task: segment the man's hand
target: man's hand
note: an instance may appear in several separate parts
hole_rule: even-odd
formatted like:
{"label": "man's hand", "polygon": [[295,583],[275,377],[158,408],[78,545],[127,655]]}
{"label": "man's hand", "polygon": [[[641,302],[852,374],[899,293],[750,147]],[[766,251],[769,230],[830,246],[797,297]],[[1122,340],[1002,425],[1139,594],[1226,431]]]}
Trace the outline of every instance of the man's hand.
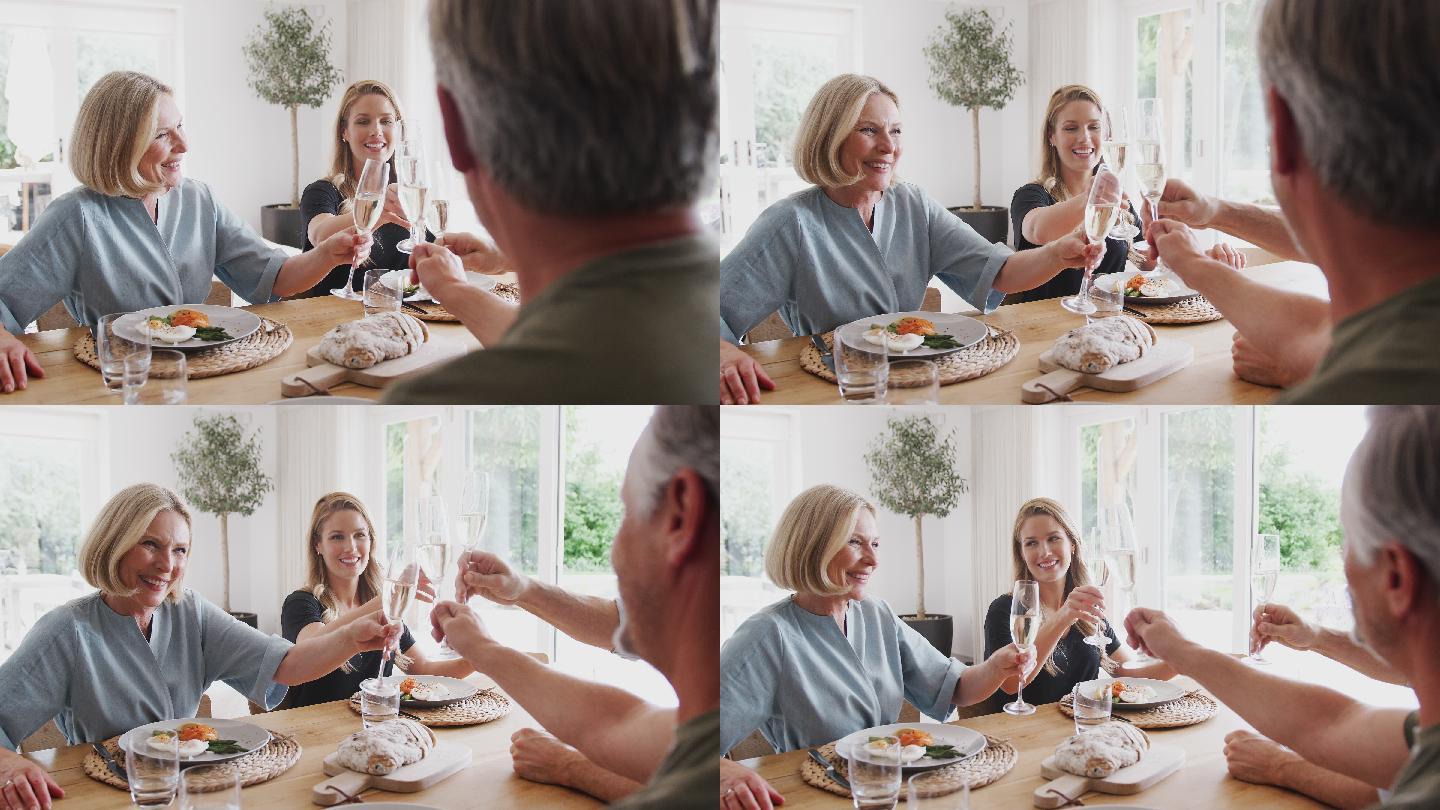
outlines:
{"label": "man's hand", "polygon": [[775,384],[764,371],[762,365],[739,348],[721,338],[720,343],[720,372],[719,391],[721,404],[730,405],[758,404],[760,400],[760,390],[774,390]]}
{"label": "man's hand", "polygon": [[1306,373],[1279,361],[1271,355],[1260,350],[1256,346],[1237,331],[1232,338],[1232,350],[1233,370],[1238,378],[1254,384],[1282,388],[1289,387],[1305,377]]}
{"label": "man's hand", "polygon": [[494,642],[475,611],[457,602],[443,601],[434,606],[431,613],[432,627],[432,637],[437,641],[446,641],[455,650],[467,658]]}
{"label": "man's hand", "polygon": [[416,245],[408,263],[412,271],[409,282],[422,284],[427,292],[439,303],[443,306],[446,300],[454,290],[468,286],[463,265],[459,257],[449,249],[424,242]]}
{"label": "man's hand", "polygon": [[466,551],[460,558],[456,585],[457,601],[463,603],[477,595],[502,605],[512,605],[521,599],[530,581],[528,577],[512,570],[504,560],[492,553],[480,551]]}
{"label": "man's hand", "polygon": [[17,390],[24,390],[27,386],[27,377],[44,378],[44,372],[33,352],[18,339],[4,330],[0,330],[0,390],[7,394]]}
{"label": "man's hand", "polygon": [[1217,200],[1197,192],[1182,180],[1171,178],[1167,181],[1158,205],[1158,211],[1161,217],[1176,220],[1193,228],[1209,228],[1219,211],[1219,204]]}
{"label": "man's hand", "polygon": [[1082,228],[1076,230],[1045,245],[1045,249],[1050,250],[1053,258],[1059,268],[1078,267],[1086,267],[1093,268],[1099,264],[1105,254],[1105,246],[1103,242],[1091,243],[1087,241]]}
{"label": "man's hand", "polygon": [[1240,729],[1231,732],[1226,736],[1223,750],[1230,775],[1238,780],[1258,784],[1283,785],[1281,770],[1289,763],[1301,761],[1301,757],[1289,749],[1265,737],[1247,730]]}
{"label": "man's hand", "polygon": [[1307,622],[1287,606],[1274,603],[1268,603],[1256,607],[1253,613],[1250,634],[1250,650],[1257,653],[1269,642],[1276,641],[1287,647],[1298,650],[1309,650],[1315,646],[1319,637],[1318,628]]}
{"label": "man's hand", "polygon": [[724,810],[769,810],[784,803],[784,797],[755,772],[731,760],[722,758],[720,762],[720,807]]}
{"label": "man's hand", "polygon": [[1152,249],[1151,253],[1158,259],[1163,261],[1183,279],[1195,269],[1195,262],[1206,258],[1192,230],[1178,221],[1161,219],[1152,222],[1147,233],[1147,239]]}
{"label": "man's hand", "polygon": [[523,728],[512,734],[510,751],[516,774],[522,778],[536,782],[572,786],[571,769],[586,759],[579,751],[549,734],[530,728]]}
{"label": "man's hand", "polygon": [[457,255],[467,270],[493,275],[505,273],[510,269],[503,255],[494,244],[473,234],[458,232],[444,234],[437,243]]}
{"label": "man's hand", "polygon": [[1127,616],[1124,623],[1128,636],[1127,642],[1132,648],[1139,649],[1152,656],[1166,661],[1179,668],[1177,658],[1195,644],[1184,637],[1169,617],[1163,611],[1147,608],[1135,608]]}

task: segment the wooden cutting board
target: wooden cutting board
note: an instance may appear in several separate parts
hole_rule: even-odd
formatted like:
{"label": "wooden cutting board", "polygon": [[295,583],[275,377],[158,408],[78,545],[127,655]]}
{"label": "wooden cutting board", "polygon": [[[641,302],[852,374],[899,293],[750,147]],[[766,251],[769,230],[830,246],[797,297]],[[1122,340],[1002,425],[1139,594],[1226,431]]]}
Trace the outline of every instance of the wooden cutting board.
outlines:
{"label": "wooden cutting board", "polygon": [[[1113,392],[1130,392],[1170,375],[1190,364],[1194,356],[1194,349],[1190,344],[1177,340],[1160,340],[1140,359],[1118,365],[1100,374],[1087,374],[1063,368],[1054,360],[1053,349],[1047,350],[1039,356],[1039,366],[1044,375],[1022,385],[1022,401],[1031,404],[1042,404],[1082,387]],[[1041,385],[1053,390],[1054,394],[1046,390]]]}
{"label": "wooden cutting board", "polygon": [[414,352],[404,357],[383,361],[369,368],[353,369],[329,363],[320,356],[317,346],[313,346],[306,352],[307,370],[282,378],[281,384],[282,394],[286,397],[299,397],[313,395],[316,391],[301,380],[306,380],[318,388],[325,390],[346,381],[374,388],[383,388],[398,380],[408,378],[464,353],[465,349],[461,344],[433,336]]}
{"label": "wooden cutting board", "polygon": [[473,754],[469,746],[439,742],[426,758],[398,769],[387,775],[376,775],[351,771],[340,763],[338,750],[328,755],[322,762],[323,772],[332,777],[316,785],[312,792],[312,801],[317,805],[332,806],[346,801],[343,794],[327,788],[334,786],[353,796],[371,788],[394,792],[417,792],[428,788],[449,777],[470,764]]}
{"label": "wooden cutting board", "polygon": [[1041,775],[1051,781],[1036,788],[1033,795],[1034,806],[1041,808],[1059,808],[1067,801],[1052,790],[1074,799],[1089,791],[1120,795],[1132,795],[1142,792],[1177,771],[1185,761],[1185,751],[1179,747],[1153,743],[1138,763],[1118,770],[1109,777],[1098,779],[1083,777],[1067,773],[1056,767],[1053,754],[1041,763]]}

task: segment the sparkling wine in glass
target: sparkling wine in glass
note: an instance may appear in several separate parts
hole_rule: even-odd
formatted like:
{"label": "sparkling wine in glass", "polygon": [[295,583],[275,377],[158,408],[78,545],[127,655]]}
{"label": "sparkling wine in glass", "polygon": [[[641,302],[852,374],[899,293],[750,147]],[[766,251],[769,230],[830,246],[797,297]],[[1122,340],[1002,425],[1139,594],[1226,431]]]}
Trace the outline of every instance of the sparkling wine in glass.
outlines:
{"label": "sparkling wine in glass", "polygon": [[[380,596],[382,614],[387,620],[403,620],[403,615],[413,600],[419,581],[420,565],[416,546],[408,543],[402,543],[390,552]],[[382,650],[378,679],[383,682],[385,661],[391,650]]]}
{"label": "sparkling wine in glass", "polygon": [[[1105,239],[1119,215],[1121,202],[1121,186],[1118,176],[1102,165],[1094,176],[1086,203],[1084,215],[1084,231],[1088,242],[1105,245]],[[1088,315],[1097,311],[1097,307],[1090,297],[1090,286],[1093,269],[1088,264],[1084,269],[1082,284],[1076,296],[1061,300],[1062,306],[1069,311],[1079,314]]]}
{"label": "sparkling wine in glass", "polygon": [[417,243],[423,241],[422,224],[426,214],[429,185],[429,174],[417,139],[400,144],[395,157],[399,201],[403,212],[411,225],[411,236],[397,245],[397,250],[404,253],[411,253]]}
{"label": "sparkling wine in glass", "polygon": [[425,221],[427,226],[435,236],[437,241],[441,241],[448,228],[448,216],[449,204],[447,199],[433,197],[428,201]]}
{"label": "sparkling wine in glass", "polygon": [[[463,533],[462,540],[466,552],[484,549],[485,534],[488,523],[490,484],[490,475],[486,472],[473,470],[467,473],[462,489],[459,510]],[[469,592],[457,584],[457,599],[463,602],[468,600]],[[499,556],[499,548],[493,551]]]}
{"label": "sparkling wine in glass", "polygon": [[[1280,536],[1272,534],[1257,534],[1252,538],[1251,585],[1251,596],[1256,606],[1263,613],[1265,607],[1273,596],[1281,565]],[[1271,662],[1264,657],[1261,650],[1251,649],[1245,661],[1252,664],[1265,665]]]}
{"label": "sparkling wine in glass", "polygon": [[[1110,563],[1106,557],[1102,556],[1097,558],[1090,563],[1093,584],[1103,589],[1108,583],[1110,576]],[[1107,645],[1109,638],[1103,631],[1105,620],[1103,616],[1091,616],[1095,623],[1095,629],[1093,633],[1083,639],[1085,643],[1092,645],[1102,650]]]}
{"label": "sparkling wine in glass", "polygon": [[[1012,640],[1019,648],[1033,652],[1041,621],[1038,582],[1030,580],[1021,580],[1014,583],[1010,613]],[[1003,706],[1004,711],[1013,715],[1027,715],[1035,712],[1035,707],[1024,702],[1022,696],[1024,681],[1023,675],[1017,686],[1016,700]]]}
{"label": "sparkling wine in glass", "polygon": [[[454,550],[447,506],[442,496],[430,496],[420,500],[418,506],[421,540],[418,550],[420,565],[425,574],[435,585],[437,599],[448,598],[447,573],[454,558]],[[437,654],[431,657],[437,660],[454,660],[460,657],[446,642],[442,641]]]}
{"label": "sparkling wine in glass", "polygon": [[[1106,125],[1106,138],[1102,142],[1101,150],[1105,165],[1120,179],[1123,187],[1125,180],[1125,171],[1130,150],[1130,136],[1127,110],[1122,107],[1104,113]],[[1122,209],[1122,214],[1108,236],[1129,241],[1139,234],[1139,229],[1132,224],[1127,212]]]}
{"label": "sparkling wine in glass", "polygon": [[1159,218],[1158,203],[1163,193],[1167,177],[1164,146],[1165,132],[1163,106],[1159,98],[1141,99],[1140,105],[1136,153],[1133,158],[1143,195],[1150,209],[1152,221]]}
{"label": "sparkling wine in glass", "polygon": [[[360,234],[369,234],[373,232],[382,215],[389,178],[389,164],[373,159],[367,159],[362,169],[351,211],[356,229]],[[361,257],[357,255],[353,258],[345,287],[331,290],[333,295],[351,300],[361,300],[363,296],[353,289],[354,276]]]}

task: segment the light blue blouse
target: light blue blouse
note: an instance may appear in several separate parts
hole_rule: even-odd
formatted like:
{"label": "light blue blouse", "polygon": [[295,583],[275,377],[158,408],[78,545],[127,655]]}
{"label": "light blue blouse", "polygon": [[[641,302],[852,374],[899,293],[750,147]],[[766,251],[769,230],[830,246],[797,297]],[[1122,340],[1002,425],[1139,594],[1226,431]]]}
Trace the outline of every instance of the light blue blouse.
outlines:
{"label": "light blue blouse", "polygon": [[208,186],[190,178],[158,200],[158,224],[152,221],[142,202],[134,198],[104,195],[82,186],[54,199],[19,243],[0,259],[0,326],[15,335],[60,300],[78,323],[91,327],[104,315],[159,306],[203,303],[210,290],[212,274],[249,303],[270,301],[272,286],[287,254],[266,244],[243,220],[217,202]]}
{"label": "light blue blouse", "polygon": [[263,635],[186,588],[179,602],[165,602],[154,612],[148,642],[132,616],[118,614],[103,602],[98,593],[76,599],[43,615],[25,636],[19,648],[0,667],[0,744],[12,750],[53,717],[70,744],[103,740],[150,722],[194,716],[204,691],[216,680],[223,681],[256,703],[272,709],[284,698],[288,687],[273,682],[276,670],[293,645],[281,637]]}
{"label": "light blue blouse", "polygon": [[959,660],[945,657],[917,632],[901,621],[884,601],[869,598],[848,603],[845,634],[832,617],[810,614],[787,597],[749,617],[722,647],[720,663],[721,686],[720,753],[724,754],[757,729],[778,752],[823,744],[865,728],[897,722],[904,697],[929,717],[944,718],[951,711],[954,692],[965,667]]}
{"label": "light blue blouse", "polygon": [[987,312],[998,306],[1005,295],[993,289],[993,282],[1012,250],[986,240],[914,184],[898,182],[884,194],[874,211],[873,232],[867,229],[857,210],[837,204],[815,185],[767,207],[735,248],[720,263],[721,338],[733,343],[777,309],[786,325],[797,335],[820,334],[852,321],[884,313],[919,310],[928,281],[935,275],[972,305]]}

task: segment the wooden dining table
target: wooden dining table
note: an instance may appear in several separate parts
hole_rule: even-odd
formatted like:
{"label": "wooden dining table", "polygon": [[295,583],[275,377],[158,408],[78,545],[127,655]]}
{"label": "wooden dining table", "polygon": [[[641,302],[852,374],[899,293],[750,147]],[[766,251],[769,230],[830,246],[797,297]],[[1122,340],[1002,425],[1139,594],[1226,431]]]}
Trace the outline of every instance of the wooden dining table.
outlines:
{"label": "wooden dining table", "polygon": [[[1201,723],[1179,728],[1147,731],[1153,744],[1175,745],[1185,750],[1185,760],[1179,770],[1150,788],[1134,795],[1082,794],[1086,805],[1113,804],[1161,809],[1180,808],[1277,808],[1315,808],[1324,806],[1290,790],[1238,781],[1228,775],[1223,749],[1225,735],[1238,728],[1249,728],[1234,712],[1221,704],[1217,715]],[[1017,748],[1017,763],[997,782],[971,791],[972,809],[1033,807],[1034,790],[1050,781],[1041,776],[1041,762],[1052,754],[1059,743],[1074,733],[1074,721],[1052,703],[1038,706],[1035,714],[1018,717],[1000,713],[959,720],[953,724],[1008,741]],[[808,785],[801,777],[800,768],[807,755],[805,749],[740,761],[754,770],[784,796],[783,810],[840,810],[851,807],[851,800]],[[1188,689],[1199,687],[1192,679],[1182,676],[1175,681]]]}
{"label": "wooden dining table", "polygon": [[[246,306],[241,308],[288,326],[294,341],[284,352],[255,368],[206,378],[187,381],[187,404],[263,404],[282,400],[281,379],[307,369],[306,354],[334,325],[363,317],[362,303],[328,296]],[[35,353],[45,372],[45,377],[30,380],[27,389],[0,396],[0,404],[120,404],[120,395],[107,391],[98,371],[75,358],[73,346],[88,334],[85,328],[67,328],[20,335],[21,341]],[[479,348],[479,342],[458,322],[426,322],[432,338],[462,344],[467,351]],[[330,387],[329,394],[375,400],[381,396],[384,390],[347,382]],[[313,397],[321,402],[327,397]]]}
{"label": "wooden dining table", "polygon": [[[361,795],[367,804],[385,801],[411,803],[440,810],[457,810],[461,808],[596,808],[604,805],[587,795],[561,787],[524,780],[514,773],[509,748],[511,734],[523,727],[540,727],[518,704],[507,716],[481,725],[434,729],[440,742],[467,745],[473,752],[472,764],[428,789],[410,793],[392,793],[372,788]],[[329,777],[322,770],[322,759],[337,750],[342,739],[361,728],[360,718],[342,700],[257,715],[244,719],[269,729],[295,736],[303,750],[297,764],[269,781],[242,788],[243,807],[279,810],[313,807],[312,788]],[[108,810],[130,806],[128,793],[87,777],[82,764],[91,746],[79,745],[38,751],[24,755],[49,771],[65,792],[65,798],[54,802],[55,810]]]}
{"label": "wooden dining table", "polygon": [[[1194,360],[1182,370],[1133,392],[1115,393],[1082,388],[1071,394],[1075,401],[1168,404],[1263,404],[1272,401],[1279,389],[1252,384],[1234,376],[1231,351],[1235,328],[1223,319],[1202,324],[1156,325],[1157,339],[1183,341],[1194,347]],[[938,397],[940,404],[1021,404],[1021,385],[1042,375],[1037,360],[1062,334],[1083,324],[1082,317],[1064,310],[1057,299],[1000,306],[984,320],[995,329],[1012,331],[1020,342],[1018,354],[1004,366],[979,378],[940,387]],[[740,348],[759,361],[777,388],[761,392],[761,404],[841,404],[837,386],[800,368],[801,351],[811,344],[810,338],[801,337],[759,342]],[[1246,274],[1267,284],[1327,298],[1325,279],[1316,266],[1288,260],[1245,270]]]}

